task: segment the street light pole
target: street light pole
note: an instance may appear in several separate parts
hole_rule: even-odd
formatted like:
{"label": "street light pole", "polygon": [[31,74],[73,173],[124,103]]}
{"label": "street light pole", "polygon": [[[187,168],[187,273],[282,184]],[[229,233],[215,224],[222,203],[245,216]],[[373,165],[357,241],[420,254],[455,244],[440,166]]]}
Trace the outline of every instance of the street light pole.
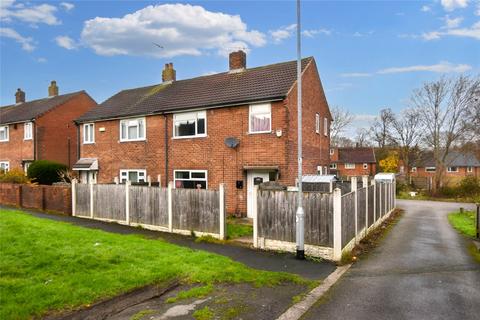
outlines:
{"label": "street light pole", "polygon": [[302,180],[303,176],[302,171],[302,102],[302,82],[301,75],[302,71],[301,64],[301,30],[300,7],[300,0],[297,0],[297,118],[298,140],[298,205],[296,213],[296,259],[305,259],[304,250],[304,216],[303,203]]}

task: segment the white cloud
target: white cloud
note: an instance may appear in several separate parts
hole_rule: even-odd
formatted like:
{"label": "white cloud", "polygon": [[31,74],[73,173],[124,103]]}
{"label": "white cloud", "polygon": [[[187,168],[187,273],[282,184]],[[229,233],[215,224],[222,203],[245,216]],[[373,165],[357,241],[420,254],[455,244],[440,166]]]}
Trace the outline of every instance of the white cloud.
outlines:
{"label": "white cloud", "polygon": [[434,31],[421,34],[424,40],[435,40],[445,36],[467,37],[476,39],[480,41],[480,20],[470,27],[462,28],[452,28],[442,31]]}
{"label": "white cloud", "polygon": [[419,72],[424,72],[447,73],[460,73],[468,71],[473,68],[469,65],[463,64],[459,64],[455,65],[446,61],[444,61],[437,64],[431,65],[418,65],[403,67],[393,67],[384,69],[377,71],[377,74],[393,74],[398,73]]}
{"label": "white cloud", "polygon": [[459,8],[464,8],[468,6],[468,4],[469,0],[441,0],[441,5],[443,6],[444,10],[449,11],[449,12]]}
{"label": "white cloud", "polygon": [[445,20],[445,24],[444,28],[450,29],[455,28],[456,28],[460,25],[463,20],[463,17],[451,18],[447,15],[444,19]]}
{"label": "white cloud", "polygon": [[322,28],[320,29],[314,29],[306,30],[302,31],[302,35],[308,37],[312,38],[319,34],[327,35],[327,36],[331,35],[332,31],[327,29]]}
{"label": "white cloud", "polygon": [[356,72],[354,73],[343,73],[339,76],[344,77],[346,77],[350,78],[355,77],[369,77],[373,75],[370,73],[366,73]]}
{"label": "white cloud", "polygon": [[37,62],[42,63],[46,63],[47,61],[47,59],[42,57],[38,57],[40,58],[37,58]]}
{"label": "white cloud", "polygon": [[[149,6],[120,18],[113,18],[97,17],[85,22],[81,35],[82,44],[92,48],[97,54],[106,56],[121,55],[130,55],[162,57],[171,57],[181,55],[198,55],[210,51],[215,51],[220,54],[226,54],[231,51],[240,48],[247,48],[251,46],[262,46],[266,43],[264,34],[255,30],[248,30],[247,26],[238,15],[231,15],[218,12],[207,11],[203,7],[184,4],[165,4],[163,5]],[[152,43],[159,43],[164,48],[159,48]]]}
{"label": "white cloud", "polygon": [[421,8],[422,13],[423,12],[427,12],[431,11],[431,7],[427,5],[423,5]]}
{"label": "white cloud", "polygon": [[68,11],[72,10],[75,6],[74,4],[66,2],[61,2],[60,5],[61,6],[67,11]]}
{"label": "white cloud", "polygon": [[77,48],[77,45],[75,41],[71,38],[67,36],[58,36],[55,38],[55,42],[56,42],[58,46],[62,47],[68,50],[72,50]]}
{"label": "white cloud", "polygon": [[18,32],[13,29],[9,28],[0,28],[0,37],[2,37],[9,38],[14,40],[18,43],[21,44],[23,50],[30,52],[34,50],[35,48],[33,39],[30,37],[24,37],[18,33]]}
{"label": "white cloud", "polygon": [[364,37],[372,35],[374,32],[372,29],[371,31],[365,32],[358,32],[358,31],[353,34],[354,37]]}
{"label": "white cloud", "polygon": [[285,26],[278,29],[269,31],[269,32],[275,43],[279,43],[286,39],[292,37],[296,29],[296,24],[290,24],[292,25]]}
{"label": "white cloud", "polygon": [[474,14],[477,16],[480,16],[480,0],[477,4],[477,6]]}
{"label": "white cloud", "polygon": [[44,23],[48,25],[57,25],[61,23],[54,14],[57,12],[57,7],[49,4],[43,4],[35,5],[19,3],[20,4],[15,4],[15,2],[11,0],[2,0],[0,10],[0,20],[7,22],[17,20],[30,23],[34,25],[41,23]]}

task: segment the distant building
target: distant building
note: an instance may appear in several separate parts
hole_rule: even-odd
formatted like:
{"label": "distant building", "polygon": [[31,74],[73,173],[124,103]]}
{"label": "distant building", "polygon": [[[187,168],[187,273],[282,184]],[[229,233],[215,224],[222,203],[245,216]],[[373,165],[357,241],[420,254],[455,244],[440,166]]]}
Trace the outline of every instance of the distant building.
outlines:
{"label": "distant building", "polygon": [[340,177],[348,178],[354,176],[362,176],[366,175],[371,176],[375,175],[376,171],[376,161],[374,149],[370,147],[346,147],[342,148],[330,148],[330,173],[335,174]]}

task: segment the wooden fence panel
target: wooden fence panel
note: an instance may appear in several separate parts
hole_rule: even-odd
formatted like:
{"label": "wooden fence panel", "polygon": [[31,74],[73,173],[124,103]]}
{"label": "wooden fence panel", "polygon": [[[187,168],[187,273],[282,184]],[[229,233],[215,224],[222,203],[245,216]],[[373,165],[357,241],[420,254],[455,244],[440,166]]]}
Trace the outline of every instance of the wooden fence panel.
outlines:
{"label": "wooden fence panel", "polygon": [[129,186],[129,206],[130,222],[158,226],[168,227],[168,220],[167,189],[163,188],[139,186]]}
{"label": "wooden fence panel", "polygon": [[375,186],[371,185],[368,188],[368,227],[369,227],[375,222],[374,219],[374,198]]}
{"label": "wooden fence panel", "polygon": [[97,218],[109,219],[113,220],[124,221],[126,220],[126,211],[125,186],[123,185],[93,184],[94,198],[94,217]]}
{"label": "wooden fence panel", "polygon": [[376,189],[375,187],[376,193],[376,210],[375,214],[377,221],[381,216],[381,204],[380,200],[381,190],[381,183],[376,183]]}
{"label": "wooden fence panel", "polygon": [[87,184],[78,184],[75,186],[76,192],[76,215],[81,216],[90,216],[90,189],[89,191],[90,186]]}
{"label": "wooden fence panel", "polygon": [[172,190],[173,229],[190,230],[219,234],[220,212],[219,201],[220,192],[213,190],[203,190],[178,188]]}
{"label": "wooden fence panel", "polygon": [[357,222],[358,232],[360,232],[366,225],[366,188],[362,188],[357,190]]}
{"label": "wooden fence panel", "polygon": [[353,192],[351,192],[342,196],[342,213],[341,217],[342,225],[342,248],[347,245],[349,241],[355,237],[355,219],[354,212],[355,196]]}

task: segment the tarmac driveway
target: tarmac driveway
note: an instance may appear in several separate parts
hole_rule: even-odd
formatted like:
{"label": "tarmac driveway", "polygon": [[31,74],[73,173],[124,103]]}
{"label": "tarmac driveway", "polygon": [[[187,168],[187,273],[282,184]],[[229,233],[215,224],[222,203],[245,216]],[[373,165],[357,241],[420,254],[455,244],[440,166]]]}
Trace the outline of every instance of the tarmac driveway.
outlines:
{"label": "tarmac driveway", "polygon": [[396,204],[405,210],[404,216],[386,237],[381,246],[376,249],[364,260],[354,265],[327,295],[306,313],[305,319],[480,319],[480,267],[467,252],[467,241],[452,228],[447,219],[447,214],[462,206],[466,208],[474,207],[464,204],[438,202],[399,200]]}

